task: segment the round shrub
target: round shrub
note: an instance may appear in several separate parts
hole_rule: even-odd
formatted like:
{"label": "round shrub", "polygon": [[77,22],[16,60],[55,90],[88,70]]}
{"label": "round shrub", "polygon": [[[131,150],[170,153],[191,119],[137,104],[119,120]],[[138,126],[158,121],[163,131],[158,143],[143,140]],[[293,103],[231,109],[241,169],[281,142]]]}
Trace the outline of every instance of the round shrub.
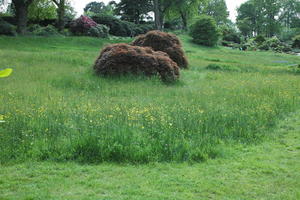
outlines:
{"label": "round shrub", "polygon": [[16,36],[17,35],[16,31],[16,27],[13,25],[1,19],[0,20],[0,35]]}
{"label": "round shrub", "polygon": [[295,48],[300,48],[300,35],[297,36],[293,38],[293,43],[292,47]]}
{"label": "round shrub", "polygon": [[177,63],[177,65],[181,68],[188,68],[188,62],[183,50],[182,47],[181,43],[177,36],[175,35],[159,31],[151,31],[147,33],[148,34],[138,36],[133,42],[132,45],[146,47],[150,47],[155,51],[161,51],[167,53],[172,60]]}
{"label": "round shrub", "polygon": [[94,37],[107,38],[109,35],[109,28],[106,26],[101,24],[100,26],[99,24],[90,28],[87,34],[88,35],[92,37]]}
{"label": "round shrub", "polygon": [[204,15],[197,17],[194,22],[190,27],[190,34],[193,39],[193,41],[197,44],[208,46],[214,46],[217,44],[220,34],[217,27],[215,20],[211,17],[209,16]]}
{"label": "round shrub", "polygon": [[170,59],[166,53],[162,52],[154,52],[151,48],[147,47],[132,46],[127,44],[121,44],[115,44],[108,46],[102,50],[101,54],[97,59],[95,63],[94,68],[95,72],[99,75],[110,76],[122,75],[127,74],[132,74],[136,75],[143,74],[149,76],[159,75],[164,82],[173,82],[179,78],[179,68],[175,62]]}

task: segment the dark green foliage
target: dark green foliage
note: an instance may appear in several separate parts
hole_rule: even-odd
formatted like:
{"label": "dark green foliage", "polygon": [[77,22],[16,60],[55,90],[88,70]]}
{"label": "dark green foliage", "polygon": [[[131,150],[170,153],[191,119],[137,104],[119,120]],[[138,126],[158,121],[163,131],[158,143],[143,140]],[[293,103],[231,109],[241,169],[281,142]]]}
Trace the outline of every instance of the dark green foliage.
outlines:
{"label": "dark green foliage", "polygon": [[220,27],[222,35],[222,37],[224,41],[231,42],[239,44],[241,43],[241,37],[239,33],[235,30],[235,28],[228,25],[224,25]]}
{"label": "dark green foliage", "polygon": [[115,11],[116,15],[121,16],[121,19],[124,20],[132,22],[136,24],[139,24],[147,18],[149,17],[149,12],[152,11],[153,7],[152,2],[149,0],[121,0],[120,3],[117,4],[116,7]]}
{"label": "dark green foliage", "polygon": [[145,24],[147,25],[138,25],[130,22],[124,21],[121,20],[113,16],[107,15],[96,15],[98,16],[93,16],[92,19],[99,24],[103,24],[109,27],[110,29],[109,33],[112,35],[116,36],[127,37],[131,37],[148,32],[148,31],[153,30],[153,25]]}
{"label": "dark green foliage", "polygon": [[198,44],[208,46],[215,46],[217,43],[219,39],[220,34],[217,27],[215,20],[211,17],[209,16],[203,15],[197,18],[196,18],[195,22],[191,25],[190,30],[190,34],[193,38],[193,41]]}
{"label": "dark green foliage", "polygon": [[293,40],[293,48],[300,48],[300,35],[296,36]]}
{"label": "dark green foliage", "polygon": [[261,44],[266,41],[266,38],[264,36],[260,35],[257,35],[259,36],[255,37],[254,41],[259,44]]}
{"label": "dark green foliage", "polygon": [[97,24],[99,25],[90,28],[87,34],[90,36],[95,37],[105,38],[109,37],[109,28],[105,25],[100,24],[102,25]]}
{"label": "dark green foliage", "polygon": [[228,16],[229,18],[229,12],[225,0],[211,0],[209,1],[200,1],[202,2],[200,7],[199,12],[202,14],[208,15],[213,17],[218,25],[225,24],[229,21]]}
{"label": "dark green foliage", "polygon": [[16,27],[13,25],[1,19],[0,20],[0,35],[16,36],[14,35],[18,34],[16,32]]}
{"label": "dark green foliage", "polygon": [[33,25],[35,26],[31,27],[32,32],[30,32],[34,35],[39,36],[60,36],[60,34],[56,28],[54,26],[50,25],[46,26],[47,27],[42,27],[38,25]]}
{"label": "dark green foliage", "polygon": [[279,37],[281,41],[288,42],[292,41],[294,37],[295,37],[300,34],[300,28],[292,28],[290,29],[283,29],[280,34]]}

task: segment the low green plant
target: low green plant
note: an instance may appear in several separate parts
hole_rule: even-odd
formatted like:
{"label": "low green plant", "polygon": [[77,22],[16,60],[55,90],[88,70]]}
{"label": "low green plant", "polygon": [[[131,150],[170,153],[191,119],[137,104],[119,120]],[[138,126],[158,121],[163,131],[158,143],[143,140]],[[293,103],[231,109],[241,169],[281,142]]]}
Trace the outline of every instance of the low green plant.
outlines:
{"label": "low green plant", "polygon": [[227,65],[211,64],[209,64],[206,68],[207,70],[222,71],[240,72],[242,70],[239,67]]}
{"label": "low green plant", "polygon": [[42,36],[46,37],[53,36],[59,36],[61,35],[55,27],[51,25],[49,25],[45,27],[39,26],[40,25],[35,25],[35,26],[31,28],[33,29],[31,33],[36,36]]}

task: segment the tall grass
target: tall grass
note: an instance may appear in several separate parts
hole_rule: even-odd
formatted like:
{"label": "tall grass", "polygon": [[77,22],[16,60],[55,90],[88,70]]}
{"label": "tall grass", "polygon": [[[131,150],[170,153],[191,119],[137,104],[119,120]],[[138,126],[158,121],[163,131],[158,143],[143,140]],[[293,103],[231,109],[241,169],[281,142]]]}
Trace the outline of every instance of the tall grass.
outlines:
{"label": "tall grass", "polygon": [[[0,123],[0,162],[31,159],[36,160],[74,160],[84,162],[130,162],[139,163],[157,161],[199,161],[215,157],[222,153],[221,147],[236,143],[250,143],[261,141],[282,116],[299,108],[300,77],[290,71],[288,65],[299,62],[299,58],[280,54],[236,51],[222,48],[207,48],[199,47],[188,42],[188,38],[183,37],[185,49],[190,60],[191,69],[182,71],[181,81],[175,85],[165,85],[157,78],[132,77],[110,78],[95,77],[91,67],[102,46],[107,43],[121,41],[100,40],[88,38],[14,38],[0,37],[0,58],[2,67],[13,67],[15,71],[12,77],[0,80],[1,89],[0,98],[0,113],[5,116],[5,123]],[[215,63],[241,69],[237,71],[218,71],[206,70],[206,65]],[[289,63],[278,63],[277,60],[285,60]]]}

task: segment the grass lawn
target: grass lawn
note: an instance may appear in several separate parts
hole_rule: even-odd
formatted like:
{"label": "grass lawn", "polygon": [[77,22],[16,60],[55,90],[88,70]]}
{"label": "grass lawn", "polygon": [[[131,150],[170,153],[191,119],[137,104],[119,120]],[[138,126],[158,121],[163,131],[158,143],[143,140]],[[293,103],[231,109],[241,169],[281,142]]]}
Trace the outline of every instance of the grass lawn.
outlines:
{"label": "grass lawn", "polygon": [[[167,85],[161,82],[158,77],[149,78],[128,76],[116,78],[95,77],[91,66],[105,44],[120,42],[127,42],[131,40],[103,40],[81,37],[56,38],[10,37],[0,37],[0,52],[1,68],[11,67],[15,70],[11,77],[0,80],[1,89],[0,98],[0,115],[4,116],[5,123],[0,123],[0,199],[300,199],[300,181],[299,129],[300,89],[300,75],[291,66],[300,63],[300,57],[269,52],[244,52],[220,47],[216,48],[206,48],[191,44],[187,36],[182,36],[184,47],[190,62],[190,69],[181,71],[180,81],[172,85]],[[211,64],[220,66],[212,69],[205,68]]]}
{"label": "grass lawn", "polygon": [[261,199],[272,200],[293,200],[300,199],[300,126],[300,113],[298,112],[280,123],[277,132],[277,139],[257,145],[228,148],[226,157],[216,159],[197,164],[182,164],[166,163],[142,165],[122,165],[112,164],[90,165],[82,165],[74,163],[34,162],[28,162],[16,165],[2,166],[0,172],[0,199],[74,199],[133,200],[137,199],[154,200],[162,199],[179,200],[217,199],[244,200]]}

